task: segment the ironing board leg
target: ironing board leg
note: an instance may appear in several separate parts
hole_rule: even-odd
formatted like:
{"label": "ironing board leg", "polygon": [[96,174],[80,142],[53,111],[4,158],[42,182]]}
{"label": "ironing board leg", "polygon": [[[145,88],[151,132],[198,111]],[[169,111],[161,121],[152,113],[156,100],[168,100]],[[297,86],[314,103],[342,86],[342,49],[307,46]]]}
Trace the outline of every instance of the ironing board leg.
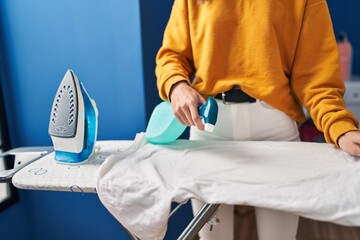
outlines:
{"label": "ironing board leg", "polygon": [[120,223],[119,223],[123,230],[127,233],[131,240],[141,240],[133,234],[128,230]]}
{"label": "ironing board leg", "polygon": [[205,204],[199,211],[179,237],[178,240],[191,240],[195,238],[197,233],[198,233],[201,229],[210,219],[213,216],[220,204]]}

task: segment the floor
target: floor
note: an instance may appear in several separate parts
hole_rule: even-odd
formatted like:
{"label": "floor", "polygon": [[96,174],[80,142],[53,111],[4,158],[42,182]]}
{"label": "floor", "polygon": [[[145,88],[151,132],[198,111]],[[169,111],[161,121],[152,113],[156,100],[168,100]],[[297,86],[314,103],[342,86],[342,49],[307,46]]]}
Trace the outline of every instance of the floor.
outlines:
{"label": "floor", "polygon": [[360,228],[348,227],[338,225],[330,223],[322,222],[315,221],[307,219],[300,219],[300,221],[297,236],[297,240],[360,240]]}
{"label": "floor", "polygon": [[[303,218],[300,218],[297,235],[297,240],[360,240],[360,228],[342,226],[326,222],[321,222]],[[234,214],[239,217],[236,217],[235,218],[235,224],[240,227],[235,229],[235,239],[240,240],[257,240],[256,226],[255,219],[255,214],[254,210],[250,207],[245,207]]]}

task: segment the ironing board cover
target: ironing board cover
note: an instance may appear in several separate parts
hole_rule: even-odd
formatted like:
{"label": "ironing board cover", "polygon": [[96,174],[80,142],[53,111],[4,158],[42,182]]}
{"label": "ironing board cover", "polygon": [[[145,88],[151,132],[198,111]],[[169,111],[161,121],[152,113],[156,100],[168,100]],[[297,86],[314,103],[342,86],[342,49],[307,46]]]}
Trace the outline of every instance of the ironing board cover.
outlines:
{"label": "ironing board cover", "polygon": [[317,220],[329,221],[345,225],[360,226],[360,163],[358,159],[338,149],[332,145],[324,143],[284,142],[261,142],[197,141],[180,140],[168,145],[153,145],[146,142],[143,134],[138,134],[133,144],[129,149],[107,158],[98,171],[97,192],[103,204],[124,227],[143,240],[150,239],[163,239],[166,231],[171,202],[181,202],[190,198],[195,198],[208,203],[221,203],[237,205],[250,205],[286,211]]}
{"label": "ironing board cover", "polygon": [[73,165],[60,163],[54,160],[54,152],[51,153],[25,167],[13,176],[12,182],[15,186],[22,189],[41,190],[66,191],[77,192],[96,192],[96,175],[97,171],[100,166],[108,156],[121,152],[133,143],[133,141],[124,140],[120,141],[98,141],[96,144],[94,153],[90,157],[88,161],[78,165]]}

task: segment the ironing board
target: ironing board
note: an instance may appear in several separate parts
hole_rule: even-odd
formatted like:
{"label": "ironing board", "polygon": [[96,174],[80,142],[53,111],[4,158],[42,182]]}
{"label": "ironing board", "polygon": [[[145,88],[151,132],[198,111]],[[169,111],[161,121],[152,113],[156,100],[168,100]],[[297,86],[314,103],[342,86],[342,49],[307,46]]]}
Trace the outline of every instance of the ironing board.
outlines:
{"label": "ironing board", "polygon": [[[97,141],[94,154],[84,163],[78,165],[60,164],[54,160],[54,153],[52,147],[26,147],[13,149],[0,154],[0,158],[8,156],[15,156],[14,168],[9,170],[0,171],[0,182],[10,182],[19,189],[34,190],[62,191],[69,192],[96,193],[96,172],[105,159],[112,154],[115,154],[129,147],[134,142],[131,140],[122,140],[120,141]],[[205,204],[203,207],[192,220],[181,234],[178,239],[194,239],[203,226],[211,219],[218,208],[219,204]],[[170,217],[186,202],[181,203],[171,212]],[[125,228],[131,239],[139,239]]]}
{"label": "ironing board", "polygon": [[[154,165],[157,172],[151,172],[156,179],[164,179],[161,173],[161,167],[170,164],[172,168],[184,173],[182,167],[191,165],[190,171],[196,171],[200,169],[214,171],[203,166],[204,162],[210,165],[221,162],[221,169],[234,169],[234,164],[245,164],[243,168],[236,168],[238,173],[253,172],[256,179],[259,172],[268,173],[269,178],[277,180],[277,175],[272,175],[269,171],[274,164],[270,159],[278,158],[278,164],[276,168],[281,166],[290,171],[285,173],[289,179],[301,179],[305,180],[301,186],[306,186],[306,193],[310,193],[314,182],[317,178],[308,178],[308,176],[320,176],[324,183],[337,184],[337,191],[344,193],[343,182],[338,180],[352,181],[354,185],[353,191],[349,192],[351,198],[347,201],[343,194],[338,194],[344,204],[341,215],[348,210],[348,206],[355,206],[360,197],[356,191],[360,184],[359,180],[360,165],[359,158],[353,157],[330,144],[321,143],[269,142],[221,142],[212,141],[206,142],[178,141],[166,148],[143,142],[140,134],[134,141],[98,141],[94,153],[87,162],[80,165],[68,165],[57,163],[54,159],[54,154],[50,147],[17,149],[9,151],[9,154],[16,154],[16,163],[22,164],[14,169],[0,172],[0,182],[11,180],[16,187],[24,189],[81,192],[89,192],[101,194],[98,184],[97,175],[109,163],[119,163],[120,169],[138,177],[137,171],[148,167],[151,162],[161,165]],[[206,204],[199,212],[190,223],[178,239],[193,239],[206,222],[215,223],[213,216],[219,204]],[[256,201],[265,200],[275,192],[276,188],[269,191],[251,191],[261,188],[262,184],[251,184],[255,186],[245,193],[247,189],[242,188],[241,196],[255,196]],[[326,208],[319,212],[332,217],[338,217],[336,210],[342,210],[335,207],[339,203],[330,199],[335,193],[330,189],[321,188],[320,191],[325,199],[329,199],[329,205],[335,212],[329,212]],[[349,221],[360,226],[359,210],[357,207],[345,222]],[[182,195],[178,195],[174,198],[177,203],[189,199],[189,191],[182,191]],[[178,162],[178,154],[182,151],[191,152],[192,157],[183,157]],[[220,185],[231,190],[225,192],[234,193],[225,178],[217,179],[227,185]],[[282,185],[288,190],[299,186],[291,183]],[[145,156],[139,163],[138,158],[132,158],[131,153]],[[223,203],[223,200],[208,199],[204,202],[215,203]],[[309,195],[295,195],[308,203]],[[302,176],[298,175],[299,169],[304,169],[309,175]],[[344,169],[348,170],[349,175],[339,175]],[[301,161],[290,162],[286,160],[301,158]],[[249,164],[251,159],[257,159],[256,164]],[[322,175],[324,167],[327,167],[327,175]],[[147,175],[141,174],[142,179],[147,182]],[[128,232],[132,239],[138,239],[134,234]],[[196,179],[195,172],[191,172],[191,179]],[[154,151],[160,151],[161,155],[154,155]],[[261,164],[265,168],[259,169],[257,164]],[[174,168],[174,162],[178,163],[178,168]],[[306,213],[310,213],[306,207],[310,205],[305,204]],[[118,156],[125,157],[120,162]],[[170,182],[175,172],[171,172]],[[230,165],[224,164],[225,158]],[[202,164],[193,165],[194,161]],[[201,190],[206,191],[206,185]],[[258,194],[265,195],[259,198]],[[208,150],[204,152],[205,145]],[[239,178],[236,173],[237,183]],[[139,147],[142,151],[136,151]],[[193,151],[187,151],[190,147]],[[148,150],[152,150],[150,156]],[[164,168],[165,172],[170,168]],[[119,181],[120,184],[127,181]],[[175,189],[181,189],[175,185]],[[295,152],[293,147],[298,148]],[[199,176],[205,172],[201,171]],[[0,157],[8,154],[4,153]],[[115,176],[119,176],[117,171]],[[282,200],[285,195],[281,195]],[[223,157],[218,158],[219,154]],[[233,148],[234,152],[230,153]],[[234,187],[238,188],[235,183]]]}
{"label": "ironing board", "polygon": [[132,144],[132,141],[98,141],[93,154],[85,163],[74,165],[76,164],[67,164],[59,163],[54,160],[55,152],[50,152],[36,161],[24,167],[13,176],[12,183],[18,188],[32,190],[45,190],[58,191],[77,192],[96,193],[96,185],[95,176],[97,170],[101,164],[109,155],[114,154],[126,148]]}

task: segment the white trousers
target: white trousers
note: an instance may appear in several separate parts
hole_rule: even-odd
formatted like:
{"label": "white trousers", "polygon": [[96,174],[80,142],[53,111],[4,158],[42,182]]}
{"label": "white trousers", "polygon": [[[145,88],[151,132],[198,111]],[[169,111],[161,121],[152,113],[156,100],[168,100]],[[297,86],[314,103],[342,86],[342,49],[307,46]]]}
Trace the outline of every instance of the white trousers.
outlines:
{"label": "white trousers", "polygon": [[[190,140],[231,140],[240,141],[244,140],[261,141],[299,141],[299,134],[296,122],[282,112],[259,100],[254,103],[228,104],[223,104],[221,100],[217,100],[219,109],[217,122],[213,133],[197,130],[196,127],[191,127],[190,134]],[[296,237],[297,226],[299,217],[293,214],[276,210],[262,208],[256,207],[255,209],[258,234],[259,240],[294,240]],[[209,223],[205,225],[199,233],[200,240],[233,240],[234,224],[234,206],[226,205],[220,205],[215,217],[220,220],[220,224],[213,227],[211,232]],[[194,199],[191,201],[194,214],[198,212],[204,203]]]}

